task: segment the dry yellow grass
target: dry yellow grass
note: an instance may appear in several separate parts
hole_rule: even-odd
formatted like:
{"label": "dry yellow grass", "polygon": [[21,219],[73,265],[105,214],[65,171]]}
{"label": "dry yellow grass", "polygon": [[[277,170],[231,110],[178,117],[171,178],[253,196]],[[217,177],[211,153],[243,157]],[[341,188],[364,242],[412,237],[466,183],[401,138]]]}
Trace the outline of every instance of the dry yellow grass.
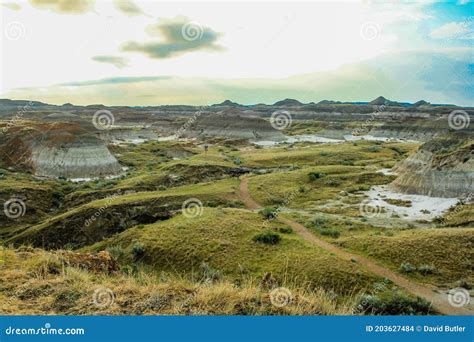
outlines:
{"label": "dry yellow grass", "polygon": [[[275,286],[250,280],[238,285],[225,280],[193,282],[185,279],[163,277],[159,278],[138,271],[133,276],[120,273],[105,274],[66,265],[60,253],[47,252],[37,249],[23,248],[22,250],[4,249],[1,254],[0,275],[3,281],[0,286],[0,315],[31,315],[35,314],[88,315],[100,314],[115,315],[346,315],[354,313],[356,297],[337,301],[334,295],[321,289],[312,289],[288,287],[289,295],[287,305],[279,307],[272,304],[271,293]],[[102,293],[96,299],[94,303],[94,293]]]}

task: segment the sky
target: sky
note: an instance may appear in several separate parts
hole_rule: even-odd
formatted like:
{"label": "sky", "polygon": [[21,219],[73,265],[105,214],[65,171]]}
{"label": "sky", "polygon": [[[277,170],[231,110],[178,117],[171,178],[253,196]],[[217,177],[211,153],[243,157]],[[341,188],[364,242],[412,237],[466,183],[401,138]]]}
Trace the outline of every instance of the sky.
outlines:
{"label": "sky", "polygon": [[78,104],[132,105],[189,104],[203,105],[221,102],[227,99],[244,104],[271,103],[286,98],[294,98],[304,102],[317,102],[325,99],[344,101],[369,101],[381,95],[392,100],[414,102],[423,99],[432,103],[449,103],[474,107],[474,4],[467,0],[446,2],[418,1],[330,1],[282,2],[264,1],[174,2],[127,0],[28,0],[0,0],[2,34],[0,63],[1,71],[0,97],[5,98],[34,100],[57,104],[69,103]]}

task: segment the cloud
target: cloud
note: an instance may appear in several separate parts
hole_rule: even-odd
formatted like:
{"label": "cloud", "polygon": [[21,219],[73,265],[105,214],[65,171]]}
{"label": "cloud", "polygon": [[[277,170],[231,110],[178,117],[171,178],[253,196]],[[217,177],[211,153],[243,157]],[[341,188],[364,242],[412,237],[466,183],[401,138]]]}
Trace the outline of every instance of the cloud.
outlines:
{"label": "cloud", "polygon": [[15,3],[1,3],[1,5],[11,10],[12,10],[16,11],[21,10],[22,7],[19,4]]}
{"label": "cloud", "polygon": [[34,6],[40,9],[47,9],[58,13],[67,14],[81,14],[86,13],[93,10],[95,2],[95,0],[30,0],[30,3]]}
{"label": "cloud", "polygon": [[474,39],[474,33],[472,28],[472,24],[468,21],[462,22],[452,22],[445,24],[439,28],[435,29],[430,33],[430,37],[436,39],[470,39],[468,40]]}
{"label": "cloud", "polygon": [[118,10],[129,16],[146,15],[140,7],[138,6],[133,2],[129,0],[114,0],[114,7]]}
{"label": "cloud", "polygon": [[115,84],[136,83],[154,81],[165,80],[171,78],[167,76],[145,76],[143,77],[115,77],[96,80],[85,81],[64,83],[58,84],[58,86],[72,86],[76,87],[87,86],[98,85]]}
{"label": "cloud", "polygon": [[198,23],[189,21],[186,17],[181,16],[171,20],[161,20],[158,24],[147,26],[147,33],[151,36],[158,36],[162,38],[162,41],[157,41],[141,43],[133,41],[128,42],[122,46],[121,50],[129,52],[140,52],[153,59],[160,59],[169,58],[189,52],[201,50],[214,51],[218,51],[224,48],[216,43],[217,39],[221,35],[210,28],[202,26]]}
{"label": "cloud", "polygon": [[122,57],[106,55],[102,55],[100,56],[96,56],[92,57],[92,60],[102,63],[108,63],[113,65],[118,68],[123,68],[127,66],[128,66],[127,59],[126,59]]}

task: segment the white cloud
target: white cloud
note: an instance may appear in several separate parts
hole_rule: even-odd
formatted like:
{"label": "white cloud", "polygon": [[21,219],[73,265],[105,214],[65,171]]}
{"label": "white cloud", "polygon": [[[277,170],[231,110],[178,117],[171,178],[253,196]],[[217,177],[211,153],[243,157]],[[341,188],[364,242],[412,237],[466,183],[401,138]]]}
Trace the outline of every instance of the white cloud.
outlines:
{"label": "white cloud", "polygon": [[441,39],[474,39],[474,33],[471,24],[468,22],[450,22],[434,30],[430,34],[430,38]]}

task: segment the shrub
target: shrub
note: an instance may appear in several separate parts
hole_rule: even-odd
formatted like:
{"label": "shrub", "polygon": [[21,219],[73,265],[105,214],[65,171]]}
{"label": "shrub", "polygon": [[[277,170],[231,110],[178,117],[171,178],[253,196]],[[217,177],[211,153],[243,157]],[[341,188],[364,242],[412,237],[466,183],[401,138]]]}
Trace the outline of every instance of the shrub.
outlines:
{"label": "shrub", "polygon": [[291,234],[293,231],[293,229],[289,227],[281,227],[283,228],[279,228],[279,232],[282,233],[287,234]]}
{"label": "shrub", "polygon": [[312,224],[316,227],[320,227],[326,224],[326,219],[325,219],[322,217],[315,217],[312,222]]}
{"label": "shrub", "polygon": [[412,298],[399,291],[385,291],[378,295],[365,295],[360,298],[358,305],[358,311],[368,314],[381,315],[426,315],[434,312],[431,306],[431,303],[426,300],[419,297]]}
{"label": "shrub", "polygon": [[140,243],[136,243],[132,248],[132,251],[135,257],[142,256],[145,252],[145,247],[144,245]]}
{"label": "shrub", "polygon": [[269,219],[275,219],[277,216],[277,212],[276,208],[270,207],[264,207],[260,212],[260,213],[264,218]]}
{"label": "shrub", "polygon": [[366,149],[370,152],[379,152],[381,151],[381,147],[379,146],[371,146]]}
{"label": "shrub", "polygon": [[308,173],[308,176],[310,181],[314,181],[318,179],[322,178],[326,175],[323,173],[315,172],[312,172]]}
{"label": "shrub", "polygon": [[400,271],[404,273],[410,273],[416,271],[416,267],[411,264],[407,262],[408,263],[402,263],[400,266]]}
{"label": "shrub", "polygon": [[115,245],[117,246],[114,246],[107,248],[107,250],[113,258],[117,260],[123,256],[125,254],[123,249],[121,246]]}
{"label": "shrub", "polygon": [[220,271],[213,268],[209,265],[207,263],[203,262],[204,263],[201,263],[200,267],[203,273],[203,281],[207,281],[206,282],[219,280],[222,276],[221,272]]}
{"label": "shrub", "polygon": [[281,238],[279,234],[272,231],[265,231],[267,232],[260,233],[254,236],[253,239],[255,242],[259,242],[261,243],[274,245],[279,243],[281,240]]}
{"label": "shrub", "polygon": [[307,192],[307,188],[303,185],[300,185],[298,189],[299,192],[301,193],[305,193]]}
{"label": "shrub", "polygon": [[434,265],[422,264],[424,265],[420,265],[417,269],[420,274],[424,275],[433,274],[437,273],[437,270],[435,266]]}
{"label": "shrub", "polygon": [[331,238],[338,238],[340,236],[340,232],[334,229],[328,228],[324,228],[326,229],[318,229],[318,231],[321,235],[333,237]]}

